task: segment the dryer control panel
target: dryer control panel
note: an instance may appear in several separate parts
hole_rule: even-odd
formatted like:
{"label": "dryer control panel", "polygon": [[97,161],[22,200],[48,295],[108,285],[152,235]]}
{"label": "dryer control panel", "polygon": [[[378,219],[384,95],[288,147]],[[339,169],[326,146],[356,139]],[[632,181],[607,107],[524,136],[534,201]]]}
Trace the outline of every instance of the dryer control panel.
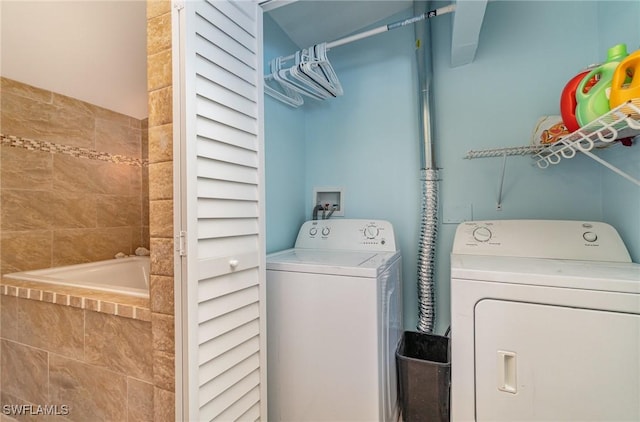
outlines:
{"label": "dryer control panel", "polygon": [[326,249],[333,250],[392,252],[397,251],[394,230],[390,222],[383,220],[349,219],[330,219],[326,220],[311,220],[304,223],[301,227],[294,248]]}
{"label": "dryer control panel", "polygon": [[489,221],[473,221],[461,223],[457,228],[452,253],[459,254],[524,257],[617,262],[631,262],[629,253],[618,233],[611,225],[600,222],[553,220],[493,220]]}

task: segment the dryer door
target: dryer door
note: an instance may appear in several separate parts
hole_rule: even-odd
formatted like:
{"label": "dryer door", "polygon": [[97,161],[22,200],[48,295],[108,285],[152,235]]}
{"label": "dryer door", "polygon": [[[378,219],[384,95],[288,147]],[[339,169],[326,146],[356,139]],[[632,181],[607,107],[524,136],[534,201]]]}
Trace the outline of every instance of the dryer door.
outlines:
{"label": "dryer door", "polygon": [[477,421],[553,420],[582,421],[640,420],[640,315],[517,302],[486,299],[479,302],[475,308],[476,408]]}

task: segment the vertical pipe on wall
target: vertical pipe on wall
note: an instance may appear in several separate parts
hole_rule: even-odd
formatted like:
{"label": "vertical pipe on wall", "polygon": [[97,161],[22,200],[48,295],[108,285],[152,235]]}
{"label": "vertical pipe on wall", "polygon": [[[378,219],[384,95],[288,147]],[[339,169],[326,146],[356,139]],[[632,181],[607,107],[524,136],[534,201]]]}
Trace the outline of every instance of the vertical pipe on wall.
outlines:
{"label": "vertical pipe on wall", "polygon": [[[437,234],[438,196],[438,175],[433,148],[433,131],[431,115],[432,111],[431,103],[432,67],[431,24],[428,19],[415,24],[414,28],[416,41],[416,53],[419,93],[421,161],[422,201],[420,235],[418,253],[417,287],[419,308],[417,330],[426,333],[433,332],[435,324],[435,299],[434,276],[436,239]],[[428,5],[426,1],[414,1],[414,15],[425,13]]]}

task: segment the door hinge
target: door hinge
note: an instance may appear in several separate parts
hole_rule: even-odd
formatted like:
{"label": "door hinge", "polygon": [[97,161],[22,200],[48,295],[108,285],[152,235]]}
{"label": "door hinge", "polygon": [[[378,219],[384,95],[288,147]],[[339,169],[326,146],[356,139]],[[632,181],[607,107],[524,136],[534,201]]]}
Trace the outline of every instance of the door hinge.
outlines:
{"label": "door hinge", "polygon": [[186,238],[186,232],[184,231],[180,231],[175,237],[175,249],[181,257],[187,255],[186,247],[187,243]]}

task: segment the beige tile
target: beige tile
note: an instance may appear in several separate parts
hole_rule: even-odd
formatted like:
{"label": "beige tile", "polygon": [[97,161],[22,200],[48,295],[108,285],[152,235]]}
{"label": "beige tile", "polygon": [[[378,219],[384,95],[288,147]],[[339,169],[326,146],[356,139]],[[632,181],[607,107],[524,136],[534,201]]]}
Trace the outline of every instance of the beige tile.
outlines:
{"label": "beige tile", "polygon": [[2,195],[0,203],[1,227],[2,231],[13,231],[34,230],[49,229],[51,225],[52,216],[50,212],[50,206],[52,199],[51,191],[18,190],[14,189],[2,189]]}
{"label": "beige tile", "polygon": [[52,186],[53,158],[50,152],[33,151],[18,147],[2,146],[1,163],[1,184],[3,189],[19,189],[42,190],[50,190]]}
{"label": "beige tile", "polygon": [[152,320],[151,320],[153,344],[153,350],[166,352],[171,354],[175,354],[175,342],[174,319],[173,315],[168,315],[157,313],[152,313]]}
{"label": "beige tile", "polygon": [[141,191],[140,193],[142,197],[146,197],[148,200],[149,190],[149,174],[148,163],[142,165],[140,169],[141,187]]}
{"label": "beige tile", "polygon": [[[131,249],[134,253],[138,247],[143,247],[149,250],[149,245],[148,230],[144,232],[143,227],[137,226],[139,227],[131,227]],[[147,234],[145,238],[145,233]]]}
{"label": "beige tile", "polygon": [[153,127],[167,124],[173,122],[172,87],[170,86],[150,92],[148,101],[149,111],[149,122],[150,128]]}
{"label": "beige tile", "polygon": [[52,218],[51,225],[53,229],[80,228],[95,228],[97,224],[98,203],[96,196],[85,193],[79,193],[56,190],[51,193],[50,213]]}
{"label": "beige tile", "polygon": [[77,308],[44,302],[22,299],[18,299],[18,316],[19,338],[20,342],[35,347],[76,359],[82,359],[84,340],[83,336],[84,324],[84,317],[83,310]]}
{"label": "beige tile", "polygon": [[130,191],[129,189],[130,195],[139,197],[138,202],[142,196],[148,192],[148,187],[143,193],[143,189],[144,183],[142,179],[143,175],[142,173],[143,167],[138,167],[131,166]]}
{"label": "beige tile", "polygon": [[151,324],[147,322],[100,313],[90,311],[86,311],[85,340],[85,362],[147,381],[152,381],[152,362],[151,358],[152,348]]}
{"label": "beige tile", "polygon": [[96,119],[107,120],[111,121],[111,122],[134,128],[140,128],[140,120],[135,118],[115,111],[100,107],[95,106],[94,113]]}
{"label": "beige tile", "polygon": [[[8,416],[3,413],[0,414],[0,422],[52,422],[53,416],[45,415],[31,414],[24,412],[22,414],[18,414],[18,412],[9,410],[8,413],[12,416]],[[0,394],[0,400],[3,405],[33,405],[35,404],[14,396],[3,391]],[[43,402],[38,404],[44,404]],[[9,409],[3,409],[4,411]]]}
{"label": "beige tile", "polygon": [[18,328],[18,317],[17,298],[15,297],[4,295],[0,295],[0,335],[2,338],[17,341],[19,333]]}
{"label": "beige tile", "polygon": [[100,301],[99,307],[99,311],[103,314],[107,314],[114,315],[116,314],[116,303],[111,302],[102,300],[104,301]]}
{"label": "beige tile", "polygon": [[42,300],[43,301],[49,303],[55,303],[55,294],[52,292],[47,291],[43,291]]}
{"label": "beige tile", "polygon": [[40,102],[10,94],[3,94],[1,99],[2,113],[2,129],[5,134],[42,141],[47,141],[72,146],[94,148],[94,120],[86,115],[67,108]]}
{"label": "beige tile", "polygon": [[147,83],[148,91],[152,91],[172,85],[172,49],[168,49],[147,57]]}
{"label": "beige tile", "polygon": [[175,394],[173,390],[169,391],[154,386],[153,410],[154,422],[175,422]]}
{"label": "beige tile", "polygon": [[63,110],[67,113],[72,114],[77,114],[85,116],[85,118],[91,119],[94,118],[96,106],[78,99],[60,94],[54,92],[52,98],[53,105]]}
{"label": "beige tile", "polygon": [[153,350],[153,381],[155,386],[167,390],[173,391],[175,382],[175,357],[173,353]]}
{"label": "beige tile", "polygon": [[85,299],[85,309],[87,310],[99,312],[99,301],[94,299],[86,298]]}
{"label": "beige tile", "polygon": [[56,293],[53,303],[59,305],[66,307],[71,305],[70,304],[71,297],[69,294],[63,293]]}
{"label": "beige tile", "polygon": [[149,206],[150,206],[149,202],[148,189],[149,189],[148,184],[148,174],[146,178],[143,173],[143,181],[147,180],[146,181],[146,186],[143,187],[143,193],[141,196],[142,218],[142,225],[149,226]]}
{"label": "beige tile", "polygon": [[83,297],[79,296],[69,295],[69,306],[76,308],[84,308],[84,302]]}
{"label": "beige tile", "polygon": [[[28,403],[7,393],[0,388],[0,406],[13,405],[19,405],[28,404]],[[11,410],[5,412],[3,408],[3,412],[0,415],[0,422],[21,422],[25,420],[25,416],[17,414]]]}
{"label": "beige tile", "polygon": [[135,226],[140,227],[142,222],[141,218],[141,200],[140,196],[127,196],[99,195],[97,198],[98,207],[97,208],[97,227],[112,227]]}
{"label": "beige tile", "polygon": [[146,247],[144,248],[150,249],[150,243],[149,226],[142,226],[142,241],[141,246]]}
{"label": "beige tile", "polygon": [[135,318],[136,320],[145,321],[150,323],[151,319],[151,313],[149,309],[147,308],[143,308],[137,307],[134,312],[135,314]]}
{"label": "beige tile", "polygon": [[153,18],[163,14],[171,12],[171,0],[147,0],[147,19]]}
{"label": "beige tile", "polygon": [[47,230],[42,231],[16,232],[3,231],[0,235],[1,267],[2,274],[33,269],[46,268],[51,267],[52,259],[51,253],[52,245],[52,232]]}
{"label": "beige tile", "polygon": [[150,202],[149,219],[150,237],[158,237],[173,238],[173,200],[155,200]]}
{"label": "beige tile", "polygon": [[42,300],[43,293],[41,290],[35,289],[29,289],[29,294],[28,298],[32,300],[38,300],[38,301]]}
{"label": "beige tile", "polygon": [[123,164],[112,163],[69,156],[60,154],[55,154],[53,162],[53,186],[54,190],[102,194],[125,195],[131,194],[131,188],[132,178],[139,178],[138,171],[135,167]]}
{"label": "beige tile", "polygon": [[106,152],[117,155],[122,155],[133,158],[141,158],[141,133],[140,129],[133,128],[128,125],[124,125],[113,122],[109,120],[100,119],[96,119],[95,150],[102,152]]}
{"label": "beige tile", "polygon": [[154,388],[152,384],[128,377],[127,381],[128,385],[127,397],[128,420],[129,422],[140,421],[154,421],[153,408],[153,392]]}
{"label": "beige tile", "polygon": [[174,272],[173,264],[174,266],[174,243],[173,239],[157,238],[151,238],[151,246],[150,269],[150,273],[154,275],[172,276],[173,278]]}
{"label": "beige tile", "polygon": [[157,15],[153,17],[148,17],[147,24],[147,55],[153,55],[157,53],[171,48],[171,13],[166,13]]}
{"label": "beige tile", "polygon": [[119,316],[127,318],[132,318],[134,317],[134,313],[133,311],[134,307],[129,305],[118,304],[116,311],[116,315]]}
{"label": "beige tile", "polygon": [[120,227],[116,228],[78,229],[71,229],[55,230],[53,234],[53,253],[52,262],[53,266],[58,266],[89,262],[93,262],[113,258],[117,253],[122,252],[126,254],[131,254],[131,230],[127,227]]}
{"label": "beige tile", "polygon": [[149,156],[149,135],[148,137],[149,130],[146,126],[148,123],[148,119],[145,119],[141,122],[144,122],[144,126],[141,131],[141,153],[142,157],[140,157],[144,160],[148,160]]}
{"label": "beige tile", "polygon": [[[62,107],[55,105],[41,105],[41,110],[45,115],[47,120],[41,129],[44,133],[34,139],[44,141],[48,141],[64,145],[88,148],[94,148],[95,120],[87,115],[83,109],[74,105],[68,104],[68,106]],[[32,123],[32,118],[28,120]]]}
{"label": "beige tile", "polygon": [[149,163],[155,163],[167,161],[172,161],[173,157],[173,123],[162,125],[149,128]]}
{"label": "beige tile", "polygon": [[37,349],[18,343],[7,340],[0,340],[0,371],[2,391],[32,403],[46,403],[48,399],[48,353],[42,350]]}
{"label": "beige tile", "polygon": [[48,124],[49,118],[47,111],[43,104],[35,99],[15,95],[8,92],[3,92],[0,98],[0,107],[3,133],[19,137],[41,140],[46,140],[42,135],[46,134],[46,129]]}
{"label": "beige tile", "polygon": [[127,413],[125,404],[127,400],[127,385],[126,376],[78,361],[69,359],[52,353],[50,359],[50,398],[52,403],[64,403],[70,406],[69,420],[81,422],[90,421],[126,421]]}
{"label": "beige tile", "polygon": [[173,162],[162,162],[149,165],[149,199],[152,200],[173,199]]}
{"label": "beige tile", "polygon": [[52,103],[52,92],[14,80],[4,77],[0,77],[0,89],[2,95],[10,94],[21,97],[44,103]]}
{"label": "beige tile", "polygon": [[155,313],[161,313],[169,315],[174,315],[174,278],[165,276],[151,275],[150,278],[150,292],[151,310]]}

